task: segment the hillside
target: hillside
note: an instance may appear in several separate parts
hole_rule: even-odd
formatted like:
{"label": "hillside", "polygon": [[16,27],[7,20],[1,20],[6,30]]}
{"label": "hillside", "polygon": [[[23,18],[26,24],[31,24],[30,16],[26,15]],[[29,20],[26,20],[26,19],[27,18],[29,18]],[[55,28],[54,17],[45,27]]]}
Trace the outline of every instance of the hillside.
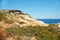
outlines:
{"label": "hillside", "polygon": [[60,24],[45,24],[44,22],[40,21],[38,21],[30,16],[29,14],[26,14],[19,10],[0,10],[0,40],[60,40]]}
{"label": "hillside", "polygon": [[15,27],[14,26],[18,27],[29,26],[38,26],[36,25],[41,26],[46,26],[48,25],[41,21],[38,21],[30,16],[29,14],[25,14],[21,11],[17,10],[0,10],[0,25],[4,27],[5,25],[6,27],[4,28],[13,27],[11,26]]}

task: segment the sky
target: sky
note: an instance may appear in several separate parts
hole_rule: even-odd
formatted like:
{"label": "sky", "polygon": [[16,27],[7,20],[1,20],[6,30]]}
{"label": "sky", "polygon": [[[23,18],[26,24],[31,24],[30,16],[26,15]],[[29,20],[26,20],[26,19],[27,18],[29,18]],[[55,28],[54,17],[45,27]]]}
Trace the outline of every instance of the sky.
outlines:
{"label": "sky", "polygon": [[23,11],[21,12],[27,13],[33,17],[33,18],[40,19],[60,19],[60,0],[0,0],[0,10],[6,9],[7,10],[17,10],[15,9],[19,10]]}

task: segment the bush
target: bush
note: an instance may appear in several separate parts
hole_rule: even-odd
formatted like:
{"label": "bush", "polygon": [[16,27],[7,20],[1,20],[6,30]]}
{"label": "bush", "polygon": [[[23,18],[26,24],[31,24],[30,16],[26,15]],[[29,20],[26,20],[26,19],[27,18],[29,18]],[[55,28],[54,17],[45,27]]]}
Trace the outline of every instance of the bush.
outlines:
{"label": "bush", "polygon": [[[48,25],[50,26],[46,27],[34,26],[35,27],[30,26],[18,28],[8,28],[6,29],[6,33],[9,35],[15,35],[16,34],[22,36],[23,35],[30,36],[34,36],[38,39],[36,40],[59,40],[60,38],[60,34],[59,36],[60,32],[60,31],[56,33],[53,32],[57,32],[52,29],[55,27],[49,27],[52,25]],[[59,33],[59,34],[58,35],[58,33]]]}
{"label": "bush", "polygon": [[24,24],[24,22],[19,22],[20,24]]}

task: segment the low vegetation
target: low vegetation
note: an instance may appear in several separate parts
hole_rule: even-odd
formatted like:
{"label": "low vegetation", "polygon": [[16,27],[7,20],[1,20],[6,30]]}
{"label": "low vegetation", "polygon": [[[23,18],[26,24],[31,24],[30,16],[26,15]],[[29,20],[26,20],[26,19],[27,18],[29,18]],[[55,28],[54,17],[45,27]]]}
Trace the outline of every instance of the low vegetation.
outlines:
{"label": "low vegetation", "polygon": [[[60,40],[60,30],[57,26],[53,24],[52,24],[47,27],[35,26],[34,27],[30,26],[18,28],[8,28],[7,27],[6,32],[8,35],[9,37],[9,35],[12,36],[16,34],[20,36],[21,36],[25,35],[30,37],[35,36],[37,40]],[[58,28],[59,30],[56,29]]]}
{"label": "low vegetation", "polygon": [[[21,40],[21,36],[23,37],[24,35],[25,37],[35,37],[37,40],[60,40],[60,28],[58,27],[58,25],[55,25],[55,24],[51,24],[46,27],[46,26],[43,27],[43,26],[25,26],[25,27],[20,27],[20,25],[25,24],[25,21],[24,20],[26,20],[27,22],[32,22],[32,20],[24,19],[24,16],[20,16],[18,14],[15,13],[15,14],[14,13],[9,13],[9,12],[0,12],[0,21],[4,21],[3,23],[5,22],[5,24],[2,25],[1,23],[1,26],[7,27],[3,25],[6,25],[6,24],[13,24],[11,25],[12,27],[9,28],[5,28],[5,30],[1,32],[2,29],[0,29],[0,40],[3,38],[3,40],[6,38],[11,37],[12,38],[12,37],[15,37],[15,38],[17,37],[17,40]],[[30,17],[31,18],[28,14],[24,14],[24,13],[22,15],[28,15],[29,16],[28,18]],[[19,27],[16,26],[17,24]],[[20,21],[20,19],[22,20]],[[8,27],[9,25],[7,26]],[[18,37],[18,36],[20,36]],[[23,21],[22,21],[23,20]],[[35,22],[35,21],[34,21]],[[14,23],[15,22],[15,23]],[[18,24],[19,24],[19,25]],[[33,24],[32,24],[33,25]],[[12,25],[13,25],[13,26]],[[15,25],[15,26],[14,26]],[[15,26],[16,26],[16,27]],[[6,34],[6,35],[5,35]],[[22,40],[23,40],[23,39]]]}

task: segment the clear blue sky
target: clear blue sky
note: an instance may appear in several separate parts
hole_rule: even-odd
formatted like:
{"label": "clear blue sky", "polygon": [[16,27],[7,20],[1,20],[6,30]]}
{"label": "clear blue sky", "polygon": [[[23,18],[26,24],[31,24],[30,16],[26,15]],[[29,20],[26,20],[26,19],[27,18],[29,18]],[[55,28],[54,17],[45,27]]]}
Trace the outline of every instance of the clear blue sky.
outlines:
{"label": "clear blue sky", "polygon": [[3,9],[17,9],[21,10],[25,13],[26,13],[30,14],[33,18],[37,18],[44,19],[42,18],[46,19],[44,18],[48,19],[46,18],[51,19],[57,19],[55,18],[60,19],[60,0],[0,0],[0,10]]}

